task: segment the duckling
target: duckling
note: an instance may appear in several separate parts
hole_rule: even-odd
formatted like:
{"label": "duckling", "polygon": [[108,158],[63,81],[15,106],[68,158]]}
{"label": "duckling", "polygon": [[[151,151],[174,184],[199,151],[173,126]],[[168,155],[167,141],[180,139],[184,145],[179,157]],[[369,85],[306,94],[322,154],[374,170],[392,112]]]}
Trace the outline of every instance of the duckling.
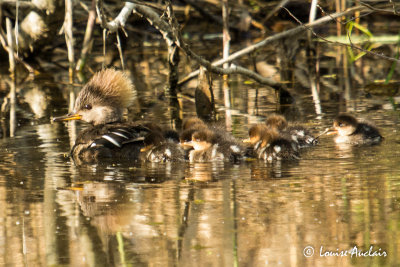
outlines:
{"label": "duckling", "polygon": [[265,124],[257,124],[252,126],[249,130],[249,138],[242,141],[249,144],[253,152],[253,156],[257,158],[262,159],[268,162],[272,162],[275,160],[296,160],[300,159],[300,155],[298,151],[298,146],[295,142],[282,137],[279,134],[275,129],[268,128]]}
{"label": "duckling", "polygon": [[378,129],[374,126],[366,122],[359,122],[354,116],[347,114],[339,114],[335,119],[333,123],[333,131],[327,134],[335,134],[339,135],[335,138],[335,142],[339,144],[344,143],[355,145],[372,145],[380,143],[383,139]]}
{"label": "duckling", "polygon": [[219,140],[220,136],[213,131],[209,129],[203,129],[192,132],[192,141],[182,143],[186,146],[190,146],[194,149],[189,152],[189,162],[199,162],[222,161],[231,161],[236,162],[240,160],[243,155],[243,151],[240,147],[225,140]]}
{"label": "duckling", "polygon": [[308,129],[300,125],[288,125],[287,121],[284,116],[277,114],[272,114],[266,119],[265,124],[278,132],[282,136],[288,139],[292,140],[298,144],[299,148],[302,148],[312,146],[318,144],[318,139],[314,137]]}
{"label": "duckling", "polygon": [[[207,124],[197,117],[193,117],[185,120],[183,124],[183,130],[180,136],[180,140],[183,147],[187,149],[194,149],[191,142],[193,139],[193,135],[198,132],[203,133],[208,132],[210,137],[211,133],[215,139],[215,144],[219,146],[218,150],[222,151],[225,156],[226,160],[229,159],[234,162],[237,162],[241,160],[244,154],[244,148],[240,142],[231,134],[221,127],[215,124]],[[190,161],[190,150],[187,150],[187,156]]]}
{"label": "duckling", "polygon": [[143,139],[151,131],[142,125],[130,122],[123,122],[123,111],[132,104],[134,95],[132,82],[124,72],[112,69],[105,69],[96,73],[82,89],[77,96],[73,111],[67,115],[52,119],[56,121],[81,120],[92,124],[92,126],[80,132],[71,151],[72,158],[78,163],[93,163],[98,162],[102,158],[107,158],[115,160],[139,160],[140,150],[144,145]]}
{"label": "duckling", "polygon": [[174,131],[170,130],[163,134],[161,131],[153,131],[147,135],[144,139],[144,146],[141,150],[144,161],[155,162],[163,162],[184,161],[184,151],[179,145],[176,139],[176,135]]}

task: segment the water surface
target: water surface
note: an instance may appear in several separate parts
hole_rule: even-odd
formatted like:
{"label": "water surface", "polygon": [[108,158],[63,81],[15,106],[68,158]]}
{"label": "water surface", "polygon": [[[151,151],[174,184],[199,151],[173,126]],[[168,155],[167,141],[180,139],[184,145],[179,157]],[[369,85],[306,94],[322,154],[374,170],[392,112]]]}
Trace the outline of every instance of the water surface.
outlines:
{"label": "water surface", "polygon": [[[82,124],[46,122],[18,127],[15,138],[4,137],[0,142],[0,208],[0,264],[18,266],[68,265],[73,266],[148,266],[334,266],[399,265],[400,188],[398,112],[382,109],[374,111],[375,104],[363,98],[352,103],[356,107],[355,115],[374,120],[385,138],[381,145],[369,147],[338,147],[329,136],[322,136],[318,147],[304,150],[300,161],[270,164],[257,160],[248,160],[240,164],[214,163],[113,164],[76,166],[68,154],[76,132],[83,128]],[[299,119],[318,133],[329,127],[341,104],[330,102],[321,106],[325,112],[321,115],[315,115],[312,108]],[[250,124],[263,119],[275,106],[261,105],[262,114],[232,115],[232,129],[237,138],[244,138]],[[380,252],[382,256],[332,256],[332,254],[355,249],[368,251],[372,245],[372,251]],[[305,258],[304,253],[309,253],[309,246],[313,246],[314,254]],[[159,120],[168,125],[162,115]],[[240,104],[237,109],[246,111]]]}

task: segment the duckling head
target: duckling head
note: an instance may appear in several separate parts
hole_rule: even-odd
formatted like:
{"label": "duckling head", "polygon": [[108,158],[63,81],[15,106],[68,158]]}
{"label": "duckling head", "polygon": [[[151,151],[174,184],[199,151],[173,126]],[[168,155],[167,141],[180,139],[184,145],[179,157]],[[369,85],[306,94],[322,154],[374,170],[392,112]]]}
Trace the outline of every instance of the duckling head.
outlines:
{"label": "duckling head", "polygon": [[215,132],[213,132],[209,130],[201,130],[193,133],[192,138],[192,144],[194,149],[197,150],[202,150],[207,149],[213,145],[217,143],[216,137],[214,133]]}
{"label": "duckling head", "polygon": [[161,143],[165,142],[165,139],[161,132],[160,132],[152,131],[154,132],[150,132],[144,139],[144,146],[141,150],[141,152],[145,152],[157,146],[163,144]]}
{"label": "duckling head", "polygon": [[354,117],[350,115],[344,114],[340,114],[340,115],[336,117],[333,123],[333,127],[334,133],[336,133],[340,136],[348,136],[352,134],[356,131],[358,123],[357,119]]}
{"label": "duckling head", "polygon": [[243,142],[248,143],[252,146],[254,146],[256,149],[260,147],[264,147],[271,143],[278,135],[278,133],[273,129],[269,129],[266,125],[262,124],[257,124],[252,126],[249,130],[249,138],[244,140]]}
{"label": "duckling head", "polygon": [[206,127],[206,124],[202,120],[197,117],[191,117],[184,120],[182,125],[182,129],[185,130],[192,128],[197,128]]}
{"label": "duckling head", "polygon": [[284,116],[277,114],[273,114],[269,116],[268,117],[265,122],[265,124],[269,127],[277,130],[280,131],[287,127],[288,124],[287,121]]}

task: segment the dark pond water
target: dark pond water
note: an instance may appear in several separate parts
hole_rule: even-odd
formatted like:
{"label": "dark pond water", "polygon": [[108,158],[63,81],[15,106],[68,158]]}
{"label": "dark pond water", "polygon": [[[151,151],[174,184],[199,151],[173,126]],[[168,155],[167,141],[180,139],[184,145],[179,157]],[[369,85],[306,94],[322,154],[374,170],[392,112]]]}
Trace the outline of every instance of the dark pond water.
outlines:
{"label": "dark pond water", "polygon": [[[301,105],[289,105],[285,111],[289,119],[295,119],[307,125],[317,134],[332,124],[333,117],[340,111],[349,111],[357,116],[373,120],[386,138],[381,145],[370,147],[337,147],[330,136],[322,136],[319,145],[302,153],[302,159],[297,163],[268,164],[257,160],[249,160],[237,165],[228,163],[176,164],[117,164],[76,166],[67,155],[77,133],[85,124],[66,123],[52,124],[49,119],[19,126],[15,138],[3,137],[0,142],[0,265],[15,266],[127,266],[379,266],[398,266],[400,261],[398,257],[400,234],[400,143],[397,111],[391,110],[387,98],[366,100],[360,93],[355,100],[344,102],[322,101],[322,114],[316,115],[311,96],[302,97]],[[269,113],[278,109],[270,90],[250,85],[242,80],[234,80],[232,88],[235,109],[231,110],[230,128],[236,137],[245,138],[249,125],[261,120]],[[140,115],[133,113],[132,117],[159,121],[166,126],[171,126],[167,106],[161,103],[155,108],[150,106]],[[367,252],[371,249],[382,256],[370,256],[350,253]],[[226,122],[226,111],[219,109],[222,123]],[[195,115],[191,106],[183,116]],[[55,112],[60,114],[66,111],[65,107]],[[331,255],[351,251],[346,255]],[[315,254],[309,255],[312,246]],[[147,100],[156,101],[152,95]],[[255,89],[259,90],[255,101]]]}

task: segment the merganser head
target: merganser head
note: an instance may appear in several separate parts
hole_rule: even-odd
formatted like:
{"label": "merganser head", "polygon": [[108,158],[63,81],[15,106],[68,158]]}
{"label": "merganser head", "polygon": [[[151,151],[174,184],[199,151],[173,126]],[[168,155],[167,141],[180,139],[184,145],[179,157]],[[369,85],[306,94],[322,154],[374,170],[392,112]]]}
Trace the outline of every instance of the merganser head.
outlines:
{"label": "merganser head", "polygon": [[193,148],[196,150],[201,150],[206,149],[213,145],[217,142],[215,134],[212,131],[208,130],[203,130],[193,133],[192,138]]}
{"label": "merganser head", "polygon": [[191,141],[182,143],[181,144],[186,147],[187,146],[193,147],[194,150],[203,150],[207,149],[213,145],[217,143],[216,137],[214,133],[211,130],[205,129],[201,130],[198,130],[192,133],[192,137]]}
{"label": "merganser head", "polygon": [[124,109],[131,105],[134,96],[133,85],[131,81],[124,72],[113,69],[105,69],[96,73],[82,89],[77,96],[74,109],[71,113],[65,116],[54,118],[54,121],[81,120],[97,125],[121,121],[123,116]]}
{"label": "merganser head", "polygon": [[336,133],[340,136],[348,136],[352,134],[356,131],[358,123],[357,119],[354,117],[350,115],[344,114],[342,114],[338,116],[334,119],[333,126],[334,133]]}

